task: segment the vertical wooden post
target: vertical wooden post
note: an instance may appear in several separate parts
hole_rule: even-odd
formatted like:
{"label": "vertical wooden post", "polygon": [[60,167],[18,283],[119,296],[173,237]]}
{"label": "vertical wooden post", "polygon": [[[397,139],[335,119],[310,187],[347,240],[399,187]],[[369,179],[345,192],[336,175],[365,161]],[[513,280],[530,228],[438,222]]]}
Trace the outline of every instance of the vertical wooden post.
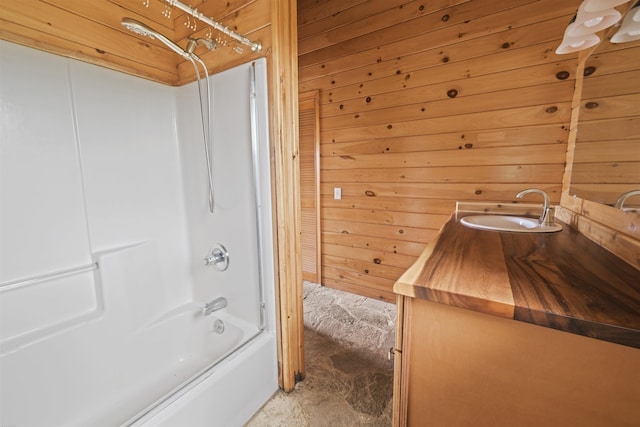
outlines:
{"label": "vertical wooden post", "polygon": [[576,69],[576,80],[572,102],[572,108],[566,160],[562,184],[562,189],[561,204],[569,204],[571,197],[569,193],[575,148],[579,114],[580,112],[580,104],[582,97],[582,88],[584,80],[584,75],[585,61],[591,54],[595,48],[585,51],[580,51],[578,55],[578,63]]}
{"label": "vertical wooden post", "polygon": [[285,392],[293,391],[296,380],[304,377],[302,282],[300,228],[301,219],[300,202],[298,139],[297,4],[295,0],[271,0],[272,54],[272,74],[270,78],[271,118],[271,133],[274,152],[277,254],[278,260],[278,280],[279,384]]}

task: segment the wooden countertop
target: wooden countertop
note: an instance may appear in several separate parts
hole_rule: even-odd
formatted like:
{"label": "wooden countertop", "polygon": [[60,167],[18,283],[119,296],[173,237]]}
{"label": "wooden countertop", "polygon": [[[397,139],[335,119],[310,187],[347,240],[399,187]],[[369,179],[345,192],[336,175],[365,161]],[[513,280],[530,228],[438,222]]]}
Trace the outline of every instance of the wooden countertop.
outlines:
{"label": "wooden countertop", "polygon": [[640,348],[640,271],[588,239],[564,223],[562,231],[554,233],[516,233],[475,230],[460,224],[458,219],[471,213],[458,212],[445,224],[434,241],[428,245],[419,258],[400,278],[394,285],[394,293],[437,302],[573,333],[628,346]]}

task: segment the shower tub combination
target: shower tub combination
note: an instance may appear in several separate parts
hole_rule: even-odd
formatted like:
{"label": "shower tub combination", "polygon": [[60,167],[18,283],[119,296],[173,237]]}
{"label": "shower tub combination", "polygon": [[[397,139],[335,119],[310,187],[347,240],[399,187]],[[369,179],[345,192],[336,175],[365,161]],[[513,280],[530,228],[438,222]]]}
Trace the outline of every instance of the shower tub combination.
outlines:
{"label": "shower tub combination", "polygon": [[[198,84],[173,88],[0,41],[1,105],[0,256],[0,426],[170,425],[241,426],[277,389],[272,222],[271,218],[266,73],[264,59],[211,76],[209,166],[205,160]],[[211,213],[209,195],[213,194],[214,208]]]}

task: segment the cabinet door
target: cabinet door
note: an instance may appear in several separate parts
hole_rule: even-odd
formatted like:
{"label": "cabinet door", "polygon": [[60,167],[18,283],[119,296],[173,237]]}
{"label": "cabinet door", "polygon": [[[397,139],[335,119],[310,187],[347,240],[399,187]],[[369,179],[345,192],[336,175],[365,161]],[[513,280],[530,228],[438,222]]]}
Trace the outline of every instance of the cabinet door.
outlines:
{"label": "cabinet door", "polygon": [[411,299],[405,303],[401,402],[406,402],[406,425],[413,427],[426,426],[540,426],[544,425],[615,426],[640,426],[640,373],[640,353],[637,349],[499,317],[418,299]]}

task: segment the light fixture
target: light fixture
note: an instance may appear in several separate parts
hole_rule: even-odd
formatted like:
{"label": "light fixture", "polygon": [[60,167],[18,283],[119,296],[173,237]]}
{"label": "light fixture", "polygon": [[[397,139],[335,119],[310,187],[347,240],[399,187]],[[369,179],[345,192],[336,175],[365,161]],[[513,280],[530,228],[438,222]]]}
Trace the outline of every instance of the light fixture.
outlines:
{"label": "light fixture", "polygon": [[613,43],[620,43],[638,40],[640,40],[640,2],[638,2],[626,15],[619,29],[612,37],[610,41]]}
{"label": "light fixture", "polygon": [[593,12],[600,11],[615,7],[624,3],[626,3],[630,0],[584,0],[583,4],[585,12]]}
{"label": "light fixture", "polygon": [[570,25],[567,29],[566,35],[569,37],[580,37],[595,33],[616,24],[620,20],[622,16],[619,11],[613,8],[592,12],[585,11],[584,2],[579,8],[576,17],[575,22]]}
{"label": "light fixture", "polygon": [[587,34],[574,37],[569,36],[569,33],[575,23],[573,23],[568,26],[561,43],[556,50],[556,54],[567,54],[575,52],[589,48],[596,45],[600,42],[600,37],[594,34]]}

